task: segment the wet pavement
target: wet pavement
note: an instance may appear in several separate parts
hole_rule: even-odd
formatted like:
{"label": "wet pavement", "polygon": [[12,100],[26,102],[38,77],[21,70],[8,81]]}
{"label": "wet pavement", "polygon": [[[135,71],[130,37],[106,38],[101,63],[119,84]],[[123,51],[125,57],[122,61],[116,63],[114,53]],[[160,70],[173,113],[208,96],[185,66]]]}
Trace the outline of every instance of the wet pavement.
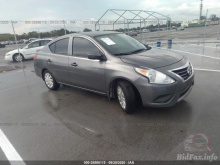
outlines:
{"label": "wet pavement", "polygon": [[[6,45],[6,47],[4,48],[0,48],[0,73],[3,72],[5,72],[18,69],[21,68],[22,65],[20,63],[16,63],[5,61],[4,58],[5,54],[10,51],[13,50],[17,49],[17,46],[15,45]],[[19,44],[18,47],[20,48],[24,47],[24,44]]]}
{"label": "wet pavement", "polygon": [[[184,148],[185,140],[191,135],[198,133],[203,133],[207,135],[210,141],[209,146],[214,154],[220,157],[220,149],[219,140],[220,134],[219,129],[220,119],[219,121],[220,114],[219,110],[220,104],[219,100],[220,96],[220,73],[213,71],[205,71],[195,70],[195,84],[193,89],[189,96],[175,106],[170,108],[138,108],[135,114],[129,115],[125,114],[120,108],[117,101],[108,101],[107,97],[73,88],[69,87],[62,87],[57,91],[49,91],[42,80],[34,74],[33,61],[23,61],[25,74],[21,69],[0,74],[0,127],[20,155],[24,160],[177,160],[177,154],[187,153]],[[201,51],[201,47],[190,45],[173,45],[172,49],[181,51],[185,50],[193,54],[177,52],[188,58],[196,69],[207,69],[220,70],[220,60],[207,57],[195,55],[193,53],[202,55]],[[219,57],[219,49],[207,48],[204,54],[211,57]],[[0,160],[6,158],[0,150]],[[13,63],[7,63],[14,65],[20,65]]]}
{"label": "wet pavement", "polygon": [[168,46],[169,45],[165,44],[161,46],[161,48],[156,47],[153,44],[154,48],[161,49],[168,49],[169,51],[173,51],[182,55],[186,56],[192,63],[194,67],[203,69],[220,70],[220,47],[214,47],[215,44],[214,44],[207,46],[200,45],[190,44],[172,44],[172,48],[168,48]]}

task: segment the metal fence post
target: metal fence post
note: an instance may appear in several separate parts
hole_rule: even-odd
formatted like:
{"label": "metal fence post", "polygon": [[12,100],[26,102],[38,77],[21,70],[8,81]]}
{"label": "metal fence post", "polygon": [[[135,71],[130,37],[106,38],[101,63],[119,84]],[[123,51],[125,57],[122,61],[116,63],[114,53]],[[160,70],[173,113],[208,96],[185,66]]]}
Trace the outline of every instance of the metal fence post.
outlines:
{"label": "metal fence post", "polygon": [[41,37],[40,36],[40,32],[38,28],[38,36],[39,40]]}
{"label": "metal fence post", "polygon": [[66,31],[65,22],[63,19],[64,29],[65,34],[66,36]]}
{"label": "metal fence post", "polygon": [[127,19],[127,31],[129,34],[129,24]]}
{"label": "metal fence post", "polygon": [[159,31],[160,31],[159,18],[158,20],[158,41],[160,41]]}
{"label": "metal fence post", "polygon": [[220,40],[220,18],[218,22],[219,24],[218,35],[217,40]]}
{"label": "metal fence post", "polygon": [[23,64],[22,61],[23,61],[22,58],[21,53],[20,55],[20,51],[18,45],[17,38],[14,27],[13,22],[12,20],[11,23],[13,31],[14,37],[16,44],[16,45],[20,59],[22,59],[20,60],[21,62],[21,66],[23,71],[24,77],[25,75]]}
{"label": "metal fence post", "polygon": [[139,30],[141,37],[141,42],[143,42],[142,39],[143,41],[141,30],[142,26],[141,25],[141,18],[140,20],[140,32]]}
{"label": "metal fence post", "polygon": [[171,25],[172,20],[170,18],[170,39],[172,39],[171,36],[171,31],[172,33],[171,29],[172,23]]}
{"label": "metal fence post", "polygon": [[126,33],[126,23],[124,18],[124,33]]}
{"label": "metal fence post", "polygon": [[[146,22],[144,18],[144,29],[146,29]],[[145,32],[145,45],[146,43],[146,30]]]}
{"label": "metal fence post", "polygon": [[203,55],[204,53],[205,42],[206,34],[206,22],[208,13],[208,9],[207,8],[205,21],[204,30],[204,34],[203,38],[204,36],[203,41]]}

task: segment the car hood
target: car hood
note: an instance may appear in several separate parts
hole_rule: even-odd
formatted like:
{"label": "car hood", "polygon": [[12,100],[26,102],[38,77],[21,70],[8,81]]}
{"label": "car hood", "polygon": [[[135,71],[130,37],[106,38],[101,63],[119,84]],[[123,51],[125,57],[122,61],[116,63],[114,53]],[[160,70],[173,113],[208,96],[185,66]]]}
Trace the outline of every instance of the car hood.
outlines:
{"label": "car hood", "polygon": [[[5,54],[13,54],[18,53],[18,49],[16,49],[11,51],[10,51]],[[19,52],[22,53],[23,51],[24,50],[19,48]]]}
{"label": "car hood", "polygon": [[173,52],[165,50],[152,49],[150,50],[136,54],[126,55],[120,56],[120,57],[123,62],[137,66],[142,66],[154,69],[174,64],[183,59],[183,56]]}

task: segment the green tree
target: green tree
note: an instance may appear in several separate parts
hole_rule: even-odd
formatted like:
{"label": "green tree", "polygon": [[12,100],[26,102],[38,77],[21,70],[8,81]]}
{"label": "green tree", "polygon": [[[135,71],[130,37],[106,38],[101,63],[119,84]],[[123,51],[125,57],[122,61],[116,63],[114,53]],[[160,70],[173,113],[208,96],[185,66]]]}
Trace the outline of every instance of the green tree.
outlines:
{"label": "green tree", "polygon": [[201,15],[200,20],[205,20],[206,18],[206,16],[202,16]]}
{"label": "green tree", "polygon": [[85,32],[89,32],[93,30],[86,28],[82,31]]}
{"label": "green tree", "polygon": [[12,34],[6,33],[4,34],[0,34],[0,41],[11,41],[12,40],[13,41],[14,39],[14,35]]}

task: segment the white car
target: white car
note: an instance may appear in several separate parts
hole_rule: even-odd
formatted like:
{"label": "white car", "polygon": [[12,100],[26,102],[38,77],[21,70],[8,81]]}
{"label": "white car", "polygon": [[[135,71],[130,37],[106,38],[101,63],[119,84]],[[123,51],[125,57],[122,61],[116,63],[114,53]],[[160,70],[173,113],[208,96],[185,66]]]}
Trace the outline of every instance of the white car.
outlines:
{"label": "white car", "polygon": [[143,28],[142,33],[149,33],[151,31],[148,29],[144,29]]}
{"label": "white car", "polygon": [[[19,48],[19,52],[18,49],[13,50],[5,54],[5,60],[18,62],[19,61],[26,59],[30,59],[33,58],[33,57],[36,53],[38,51],[44,47],[45,45],[51,41],[53,40],[51,39],[37,39],[39,40],[34,40],[34,41],[28,44],[24,47],[23,48]],[[20,52],[20,57],[19,55]]]}
{"label": "white car", "polygon": [[176,28],[176,31],[183,31],[184,29],[185,28],[181,26],[181,27]]}

